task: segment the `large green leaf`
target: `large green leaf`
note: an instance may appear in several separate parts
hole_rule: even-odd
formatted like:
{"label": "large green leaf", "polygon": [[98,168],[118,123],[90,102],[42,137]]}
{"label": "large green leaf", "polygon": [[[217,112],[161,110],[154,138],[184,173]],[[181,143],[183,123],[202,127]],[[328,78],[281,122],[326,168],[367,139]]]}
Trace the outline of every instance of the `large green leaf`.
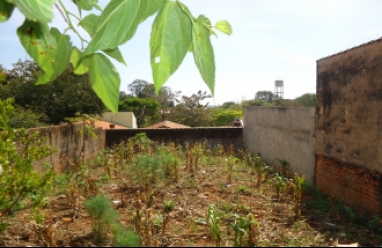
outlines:
{"label": "large green leaf", "polygon": [[94,30],[96,25],[100,19],[100,16],[98,16],[94,14],[89,14],[81,20],[79,24],[82,28],[86,30],[91,37],[94,35]]}
{"label": "large green leaf", "polygon": [[104,10],[94,30],[94,34],[92,39],[84,53],[84,56],[91,54],[99,50],[114,49],[129,40],[134,35],[140,21],[140,5],[142,0],[111,0]]}
{"label": "large green leaf", "polygon": [[91,64],[89,74],[89,79],[92,87],[98,96],[103,102],[107,108],[109,108],[112,112],[116,113],[118,112],[119,92],[120,82],[120,78],[118,72],[108,58],[102,54],[98,53],[91,56]]}
{"label": "large green leaf", "polygon": [[43,84],[54,80],[64,71],[69,61],[72,47],[69,38],[69,36],[61,34],[56,28],[53,28],[49,31],[48,25],[37,22],[33,22],[28,20],[25,20],[22,26],[17,29],[18,36],[27,53],[34,59],[43,71],[43,74],[39,76],[37,84]]}
{"label": "large green leaf", "polygon": [[90,11],[88,10],[92,10],[93,7],[101,11],[102,9],[98,4],[98,0],[73,0],[73,1],[80,9]]}
{"label": "large green leaf", "polygon": [[111,49],[101,50],[109,56],[115,59],[119,62],[125,65],[127,65],[119,49],[120,48],[114,48],[116,49]]}
{"label": "large green leaf", "polygon": [[[88,33],[92,38],[94,34],[94,30],[96,25],[100,19],[100,16],[98,16],[94,14],[91,14],[87,16],[80,22],[80,24]],[[126,65],[126,63],[118,47],[114,49],[107,49],[101,50],[105,53],[111,57],[115,59],[119,62],[125,65]]]}
{"label": "large green leaf", "polygon": [[0,22],[4,22],[8,20],[12,13],[14,9],[15,5],[12,4],[5,1],[0,1]]}
{"label": "large green leaf", "polygon": [[215,77],[215,66],[214,53],[212,45],[210,39],[210,32],[208,28],[204,25],[202,17],[198,17],[197,22],[193,23],[192,32],[192,43],[194,59],[200,73],[203,79],[211,91],[212,95],[214,95]]}
{"label": "large green leaf", "polygon": [[74,73],[78,75],[82,75],[89,71],[90,65],[90,56],[88,56],[84,58],[81,60],[81,52],[77,47],[73,47],[72,52],[70,59],[72,62],[74,69]]}
{"label": "large green leaf", "polygon": [[6,0],[9,2],[15,4],[18,8],[25,16],[28,20],[41,22],[44,23],[50,22],[54,15],[53,12],[53,5],[56,0]]}
{"label": "large green leaf", "polygon": [[182,62],[191,44],[191,22],[189,17],[184,13],[179,5],[175,2],[166,2],[163,7],[155,18],[150,39],[151,57],[151,63],[153,74],[154,84],[157,92],[169,78],[177,69]]}
{"label": "large green leaf", "polygon": [[142,1],[142,3],[145,2],[147,3],[144,6],[143,3],[140,7],[141,10],[140,21],[141,22],[145,21],[147,18],[159,11],[165,1],[166,0],[144,0],[146,1]]}
{"label": "large green leaf", "polygon": [[214,26],[216,29],[220,31],[229,35],[233,34],[232,33],[232,28],[228,21],[224,20],[220,21],[218,21]]}

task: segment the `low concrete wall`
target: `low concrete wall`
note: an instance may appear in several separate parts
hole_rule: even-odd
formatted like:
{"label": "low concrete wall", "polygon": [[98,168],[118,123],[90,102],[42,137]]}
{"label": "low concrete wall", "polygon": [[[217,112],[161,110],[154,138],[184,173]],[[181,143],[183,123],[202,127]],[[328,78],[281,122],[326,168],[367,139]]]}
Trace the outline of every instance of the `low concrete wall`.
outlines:
{"label": "low concrete wall", "polygon": [[249,106],[244,108],[244,121],[243,140],[244,146],[250,153],[260,153],[263,161],[267,164],[280,168],[282,164],[276,159],[285,160],[290,164],[289,169],[290,173],[297,173],[300,175],[304,175],[307,181],[314,183],[315,163],[315,108],[293,107],[255,107]]}
{"label": "low concrete wall", "polygon": [[97,139],[91,136],[87,136],[83,123],[71,124],[56,126],[37,128],[27,129],[30,134],[38,132],[40,137],[47,139],[43,145],[51,146],[53,153],[47,158],[34,162],[34,165],[37,170],[40,170],[43,164],[52,164],[54,170],[58,173],[60,173],[67,169],[73,169],[73,164],[78,165],[82,159],[89,159],[95,157],[99,151],[104,150],[105,138],[105,131],[101,128],[96,128],[94,131],[97,136]]}
{"label": "low concrete wall", "polygon": [[235,149],[242,149],[243,147],[242,128],[189,128],[179,129],[181,128],[173,129],[148,129],[142,128],[140,129],[133,129],[113,130],[115,129],[106,130],[106,134],[105,143],[106,147],[110,147],[123,141],[125,141],[139,133],[146,133],[147,137],[155,142],[167,144],[173,142],[177,145],[184,145],[186,141],[190,144],[198,143],[202,143],[207,139],[207,144],[211,150],[218,144],[224,145],[226,147],[233,144]]}

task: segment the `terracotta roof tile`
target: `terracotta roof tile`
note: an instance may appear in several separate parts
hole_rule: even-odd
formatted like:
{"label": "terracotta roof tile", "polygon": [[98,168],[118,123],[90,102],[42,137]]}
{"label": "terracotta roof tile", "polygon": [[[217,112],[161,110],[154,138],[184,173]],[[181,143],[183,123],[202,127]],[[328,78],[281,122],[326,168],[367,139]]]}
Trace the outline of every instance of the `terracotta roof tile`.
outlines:
{"label": "terracotta roof tile", "polygon": [[148,128],[151,129],[166,128],[189,128],[191,127],[187,126],[177,123],[169,121],[162,121],[164,122],[160,122],[144,128]]}
{"label": "terracotta roof tile", "polygon": [[[95,128],[99,128],[100,127],[104,129],[128,129],[128,128],[111,122],[103,121],[97,121],[94,123],[95,127]],[[110,128],[110,124],[111,125],[114,124],[115,126],[114,128]]]}

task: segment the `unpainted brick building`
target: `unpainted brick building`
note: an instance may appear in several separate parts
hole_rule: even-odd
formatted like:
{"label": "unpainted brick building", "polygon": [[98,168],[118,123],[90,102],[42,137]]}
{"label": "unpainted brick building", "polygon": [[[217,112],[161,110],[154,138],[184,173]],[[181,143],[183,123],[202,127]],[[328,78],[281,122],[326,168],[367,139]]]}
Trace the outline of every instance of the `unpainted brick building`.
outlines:
{"label": "unpainted brick building", "polygon": [[347,205],[371,215],[382,215],[382,38],[322,59],[317,61],[317,98],[316,121],[316,171],[315,175],[316,185],[322,188],[323,192],[329,195],[333,195]]}

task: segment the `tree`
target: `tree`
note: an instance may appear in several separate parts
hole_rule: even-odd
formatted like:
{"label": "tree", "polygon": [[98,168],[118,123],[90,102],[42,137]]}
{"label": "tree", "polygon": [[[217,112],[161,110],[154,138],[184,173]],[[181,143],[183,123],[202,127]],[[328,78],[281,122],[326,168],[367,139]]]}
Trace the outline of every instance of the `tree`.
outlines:
{"label": "tree", "polygon": [[[181,64],[187,52],[192,51],[195,63],[203,79],[213,94],[215,83],[215,65],[213,49],[210,39],[211,34],[215,34],[212,27],[229,35],[233,32],[230,24],[226,21],[218,21],[214,26],[206,16],[202,15],[195,18],[184,4],[179,0],[111,0],[103,10],[97,3],[97,0],[74,0],[73,3],[77,5],[79,13],[78,15],[69,11],[62,0],[27,1],[5,0],[0,2],[0,22],[7,21],[16,7],[26,16],[24,23],[16,30],[21,42],[28,54],[35,60],[42,71],[37,80],[37,84],[45,84],[53,81],[64,72],[71,61],[75,73],[79,75],[89,72],[89,79],[93,89],[111,111],[117,112],[119,97],[120,78],[118,72],[110,61],[109,56],[126,65],[125,61],[118,47],[125,43],[133,37],[139,25],[151,15],[157,14],[153,24],[150,40],[151,63],[155,88],[157,92]],[[48,23],[53,19],[53,7],[57,8],[68,26],[66,30],[71,30],[81,39],[81,49],[72,45],[69,36],[54,27],[49,29]],[[89,11],[94,8],[100,11],[100,15],[90,14],[82,18],[81,11],[85,10]],[[91,37],[90,41],[85,40],[79,33],[78,28],[86,30]],[[73,17],[79,23],[73,23]]]}
{"label": "tree", "polygon": [[130,97],[132,97],[132,95],[125,93],[127,92],[121,91],[120,90],[119,97],[120,102],[121,101]]}
{"label": "tree", "polygon": [[307,107],[316,107],[316,94],[314,93],[306,93],[301,96],[296,98],[296,101],[300,103],[302,106]]}
{"label": "tree", "polygon": [[34,85],[39,75],[40,69],[34,61],[28,60],[23,61],[19,60],[17,63],[13,64],[14,67],[8,71],[9,77],[9,84],[1,86],[1,91],[0,95],[1,99],[14,98],[16,106],[31,110],[38,114],[44,114],[47,118],[39,121],[54,123],[58,123],[62,121],[67,117],[75,117],[76,113],[93,114],[102,114],[105,108],[102,102],[91,88],[88,74],[80,75],[73,74],[73,69],[70,64],[63,73],[50,84],[40,85]]}
{"label": "tree", "polygon": [[120,111],[126,111],[133,112],[137,120],[137,124],[138,128],[141,128],[146,122],[151,121],[153,124],[156,120],[157,109],[159,108],[159,104],[157,100],[152,98],[143,98],[131,97],[119,102],[119,107]]}
{"label": "tree", "polygon": [[258,91],[255,96],[255,100],[262,100],[268,102],[272,102],[276,100],[281,98],[280,96],[270,91]]}
{"label": "tree", "polygon": [[243,115],[242,111],[238,110],[221,109],[219,110],[213,110],[214,126],[220,127],[218,126],[232,126],[232,121],[233,123],[234,119],[239,119],[243,117]]}
{"label": "tree", "polygon": [[181,100],[177,100],[178,104],[174,107],[170,109],[169,120],[177,122],[193,127],[208,126],[212,126],[213,120],[212,109],[208,107],[208,103],[202,104],[204,100],[213,97],[205,92],[200,91],[195,94],[189,97],[185,96],[182,96]]}
{"label": "tree", "polygon": [[150,86],[151,84],[152,86],[154,85],[144,80],[138,79],[137,79],[127,86],[128,91],[130,91],[132,96],[137,97],[143,98],[152,97],[155,95],[155,88]]}
{"label": "tree", "polygon": [[225,108],[226,109],[233,105],[237,104],[236,103],[232,101],[227,101],[229,102],[225,102],[222,104],[222,108]]}

